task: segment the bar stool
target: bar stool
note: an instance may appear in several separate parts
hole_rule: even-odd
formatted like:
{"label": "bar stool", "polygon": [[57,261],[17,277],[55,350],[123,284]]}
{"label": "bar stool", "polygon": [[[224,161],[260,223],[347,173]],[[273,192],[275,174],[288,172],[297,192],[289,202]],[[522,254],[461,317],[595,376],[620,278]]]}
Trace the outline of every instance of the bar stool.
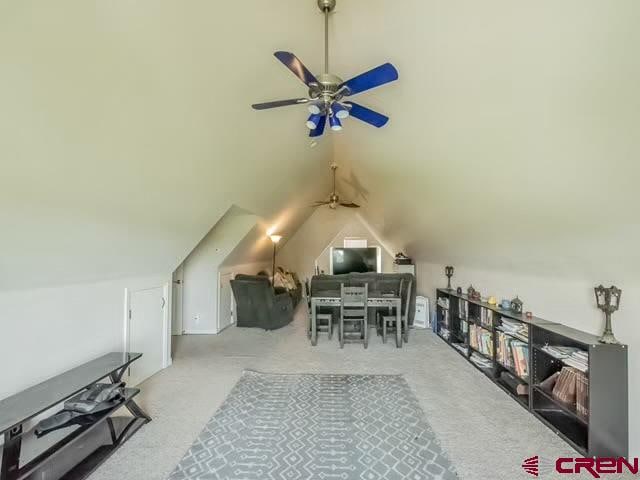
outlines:
{"label": "bar stool", "polygon": [[[412,281],[408,280],[406,290],[403,295],[403,290],[404,280],[400,285],[400,296],[403,301],[402,305],[403,309],[401,317],[402,328],[404,332],[403,338],[406,343],[408,340],[408,328],[409,330],[408,320],[410,303],[412,288]],[[382,329],[383,343],[386,343],[388,329],[389,330],[396,333],[396,327],[397,317],[394,315],[385,315],[382,311],[379,314],[379,320],[382,325]]]}
{"label": "bar stool", "polygon": [[[328,339],[331,340],[333,331],[333,313],[324,313],[316,312],[316,328],[317,332],[328,332]],[[308,323],[307,335],[310,340],[312,332],[311,317],[312,314],[311,309],[311,296],[309,280],[305,278],[305,289],[307,300],[309,325]]]}
{"label": "bar stool", "polygon": [[[343,348],[345,343],[363,343],[365,350],[368,346],[368,327],[367,323],[368,299],[368,285],[360,286],[346,287],[341,283],[340,329],[339,327],[339,334],[340,348]],[[352,330],[345,330],[345,324],[353,326]]]}

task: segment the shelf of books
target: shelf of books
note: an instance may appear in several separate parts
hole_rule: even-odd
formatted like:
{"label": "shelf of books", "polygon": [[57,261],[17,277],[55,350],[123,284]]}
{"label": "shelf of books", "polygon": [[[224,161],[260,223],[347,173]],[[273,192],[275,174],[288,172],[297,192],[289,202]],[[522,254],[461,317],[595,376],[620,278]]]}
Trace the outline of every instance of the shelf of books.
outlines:
{"label": "shelf of books", "polygon": [[468,297],[447,289],[438,289],[437,294],[437,334],[500,388],[582,454],[588,456],[626,457],[628,452],[628,414],[627,345],[606,345],[599,343],[597,337],[561,324],[534,317],[530,318]]}

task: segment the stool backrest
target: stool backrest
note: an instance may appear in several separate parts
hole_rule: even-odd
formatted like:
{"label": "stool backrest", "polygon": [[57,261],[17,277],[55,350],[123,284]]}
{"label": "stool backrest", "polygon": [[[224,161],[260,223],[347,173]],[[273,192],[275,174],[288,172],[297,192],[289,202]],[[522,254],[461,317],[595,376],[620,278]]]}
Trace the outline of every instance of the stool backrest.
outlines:
{"label": "stool backrest", "polygon": [[307,302],[308,312],[311,313],[311,300],[310,285],[309,280],[307,277],[305,280],[305,294]]}
{"label": "stool backrest", "polygon": [[403,320],[408,321],[408,317],[411,304],[412,282],[410,279],[406,284],[407,285],[406,290],[406,295],[401,295],[402,301],[404,302],[404,306],[402,316],[403,314]]}
{"label": "stool backrest", "polygon": [[364,284],[363,286],[346,286],[341,282],[341,303],[344,308],[366,308],[368,300],[368,284]]}

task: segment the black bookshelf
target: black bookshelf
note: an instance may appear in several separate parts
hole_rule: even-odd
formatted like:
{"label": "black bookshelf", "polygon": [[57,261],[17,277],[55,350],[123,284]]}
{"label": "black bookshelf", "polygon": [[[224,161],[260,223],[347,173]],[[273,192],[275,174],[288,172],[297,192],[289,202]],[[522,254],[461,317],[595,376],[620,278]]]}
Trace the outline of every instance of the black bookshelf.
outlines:
{"label": "black bookshelf", "polygon": [[[448,289],[438,289],[436,293],[436,333],[448,344],[501,389],[567,442],[582,455],[602,457],[628,457],[628,414],[627,345],[602,345],[596,336],[537,317],[530,318],[485,302],[470,299],[467,295]],[[543,349],[546,345],[576,347],[588,353],[588,415],[579,414],[575,405],[564,404],[540,387],[540,383],[562,368],[566,364]],[[501,362],[497,353],[500,334],[514,339],[527,356],[528,364],[526,374],[505,362]],[[504,321],[521,328],[515,333],[504,327]]]}

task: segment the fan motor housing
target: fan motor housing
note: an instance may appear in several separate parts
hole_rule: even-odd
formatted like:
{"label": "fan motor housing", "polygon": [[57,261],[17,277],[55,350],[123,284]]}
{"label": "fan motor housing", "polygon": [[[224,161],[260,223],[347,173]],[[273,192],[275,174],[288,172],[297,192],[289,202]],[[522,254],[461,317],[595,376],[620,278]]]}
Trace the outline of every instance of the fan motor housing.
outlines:
{"label": "fan motor housing", "polygon": [[320,84],[324,92],[329,92],[334,93],[338,91],[339,86],[343,83],[342,79],[333,74],[323,73],[317,77]]}
{"label": "fan motor housing", "polygon": [[335,9],[336,5],[336,0],[318,0],[318,6],[322,12],[328,11],[331,12]]}
{"label": "fan motor housing", "polygon": [[325,73],[317,76],[318,84],[314,84],[310,85],[309,94],[310,98],[315,99],[322,99],[326,102],[330,102],[335,99],[339,91],[339,87],[343,83],[342,79],[332,74]]}

